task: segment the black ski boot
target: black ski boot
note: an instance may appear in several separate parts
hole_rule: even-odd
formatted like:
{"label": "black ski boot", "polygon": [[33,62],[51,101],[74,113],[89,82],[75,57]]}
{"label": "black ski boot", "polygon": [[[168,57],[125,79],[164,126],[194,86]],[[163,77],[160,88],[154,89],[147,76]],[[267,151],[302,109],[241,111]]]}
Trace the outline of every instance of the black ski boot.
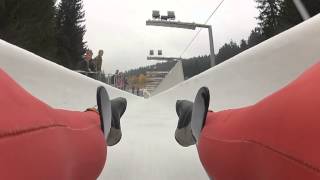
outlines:
{"label": "black ski boot", "polygon": [[193,103],[191,101],[185,100],[178,100],[176,103],[176,112],[179,118],[177,128],[175,132],[175,138],[177,142],[181,145],[185,147],[192,145],[193,145],[196,143],[196,139],[194,137],[192,133],[191,124],[190,125],[191,120]]}
{"label": "black ski boot", "polygon": [[186,100],[178,100],[176,103],[176,111],[179,118],[178,124],[177,128],[175,132],[175,138],[177,142],[181,145],[185,147],[196,144],[200,135],[201,131],[205,124],[205,122],[207,115],[210,100],[210,96],[209,91],[207,87],[203,87],[201,88],[200,88],[196,96],[194,103],[190,101]]}
{"label": "black ski boot", "polygon": [[121,132],[120,119],[126,110],[127,102],[125,98],[116,98],[110,101],[109,96],[106,90],[103,86],[99,86],[97,90],[97,102],[100,119],[101,128],[107,141],[107,146],[112,146],[116,144],[120,141],[122,134]]}
{"label": "black ski boot", "polygon": [[112,100],[111,101],[112,120],[111,121],[111,128],[107,138],[107,142],[108,146],[112,146],[118,143],[120,140],[122,136],[120,121],[120,117],[121,118],[125,111],[127,106],[127,102],[125,98],[124,98],[119,97]]}

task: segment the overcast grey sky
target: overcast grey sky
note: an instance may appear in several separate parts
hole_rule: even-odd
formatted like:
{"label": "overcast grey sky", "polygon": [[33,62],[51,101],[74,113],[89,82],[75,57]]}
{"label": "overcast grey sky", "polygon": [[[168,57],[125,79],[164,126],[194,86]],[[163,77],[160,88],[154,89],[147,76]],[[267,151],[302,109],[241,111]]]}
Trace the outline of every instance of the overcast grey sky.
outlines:
{"label": "overcast grey sky", "polygon": [[[179,56],[197,31],[171,28],[146,26],[145,21],[151,18],[152,10],[160,10],[160,13],[165,15],[168,10],[176,11],[176,20],[200,23],[204,23],[209,16],[221,0],[120,0],[110,0],[106,1],[100,0],[84,0],[84,8],[86,15],[86,31],[85,39],[88,43],[89,48],[93,50],[95,56],[99,49],[103,49],[105,53],[103,59],[104,60],[102,68],[108,73],[113,73],[117,68],[121,71],[156,63],[155,61],[146,61],[149,49],[162,49],[165,56]],[[225,0],[222,5],[209,22],[213,27],[213,35],[216,54],[221,46],[232,39],[237,42],[243,38],[247,38],[251,30],[256,26],[257,22],[255,18],[259,14],[254,0]],[[209,54],[209,47],[208,32],[204,28],[183,57],[186,58],[201,55]]]}

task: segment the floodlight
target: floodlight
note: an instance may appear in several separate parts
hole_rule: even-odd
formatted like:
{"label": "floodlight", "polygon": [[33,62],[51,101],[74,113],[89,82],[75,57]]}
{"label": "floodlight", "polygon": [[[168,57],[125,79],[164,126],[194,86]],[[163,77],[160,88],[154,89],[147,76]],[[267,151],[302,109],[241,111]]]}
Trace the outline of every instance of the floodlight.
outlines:
{"label": "floodlight", "polygon": [[175,20],[175,12],[173,11],[168,11],[167,14],[168,19],[173,20]]}
{"label": "floodlight", "polygon": [[157,19],[161,18],[160,17],[160,11],[156,10],[153,10],[152,13],[152,18]]}

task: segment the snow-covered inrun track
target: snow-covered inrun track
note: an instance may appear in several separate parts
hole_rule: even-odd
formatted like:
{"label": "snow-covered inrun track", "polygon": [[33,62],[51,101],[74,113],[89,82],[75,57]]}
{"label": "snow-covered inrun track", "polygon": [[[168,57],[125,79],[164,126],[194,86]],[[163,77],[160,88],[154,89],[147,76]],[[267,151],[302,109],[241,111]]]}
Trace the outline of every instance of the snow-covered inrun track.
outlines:
{"label": "snow-covered inrun track", "polygon": [[206,86],[210,89],[212,98],[210,108],[216,111],[225,109],[250,105],[282,87],[294,79],[308,67],[320,60],[320,52],[319,48],[320,40],[320,15],[317,16],[244,52],[225,62],[169,89],[148,99],[137,97],[71,71],[3,41],[0,41],[0,67],[12,76],[15,80],[32,94],[55,108],[65,108],[71,110],[83,110],[96,104],[95,99],[96,88],[101,85],[105,86],[112,98],[120,96],[127,98],[128,102],[127,111],[122,119],[123,138],[119,144],[113,147],[109,147],[106,165],[99,179],[135,180],[150,179],[155,180],[174,179],[193,180],[208,179],[206,174],[202,167],[195,147],[184,148],[175,143],[174,134],[177,123],[177,117],[175,113],[175,100],[180,99],[193,99],[197,90],[202,86]]}

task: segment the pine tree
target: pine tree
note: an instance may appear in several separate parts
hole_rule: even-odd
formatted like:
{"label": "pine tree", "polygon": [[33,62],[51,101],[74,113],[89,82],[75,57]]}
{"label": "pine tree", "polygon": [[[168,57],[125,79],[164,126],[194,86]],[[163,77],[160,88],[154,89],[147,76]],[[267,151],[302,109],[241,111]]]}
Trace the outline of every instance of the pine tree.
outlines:
{"label": "pine tree", "polygon": [[55,54],[55,40],[54,33],[55,35],[54,23],[55,5],[55,0],[0,0],[0,38],[48,59],[53,59]]}
{"label": "pine tree", "polygon": [[260,21],[259,24],[260,27],[264,36],[268,38],[269,38],[277,34],[278,33],[279,19],[280,8],[281,2],[284,0],[256,0],[256,1],[258,4],[257,8],[259,9],[260,13],[258,17],[256,18]]}
{"label": "pine tree", "polygon": [[279,16],[280,26],[280,30],[283,31],[290,28],[291,27],[297,24],[298,24],[303,21],[303,20],[294,4],[292,0],[288,1],[284,0],[281,4],[281,8]]}
{"label": "pine tree", "polygon": [[62,0],[58,6],[56,18],[57,43],[57,56],[59,60],[58,63],[62,65],[71,69],[74,69],[77,64],[82,58],[82,56],[85,52],[86,46],[86,42],[83,41],[83,37],[86,32],[84,22],[84,18],[85,14],[83,10],[83,4],[82,0]]}
{"label": "pine tree", "polygon": [[223,62],[236,55],[240,52],[241,52],[239,45],[238,45],[233,41],[231,39],[230,43],[225,43],[224,46],[222,46],[219,50],[218,54],[216,56],[216,63],[218,64]]}
{"label": "pine tree", "polygon": [[[302,22],[303,20],[296,7],[292,0],[284,0],[281,4],[280,6],[281,8],[279,16],[280,26],[280,30],[283,31],[289,28]],[[311,17],[319,13],[320,11],[320,1],[317,2],[316,0],[304,0],[302,2],[307,10],[309,14]]]}
{"label": "pine tree", "polygon": [[249,48],[254,46],[265,40],[265,38],[262,33],[260,28],[255,28],[255,29],[251,31],[250,35],[249,35],[247,43]]}
{"label": "pine tree", "polygon": [[242,39],[240,42],[240,50],[241,52],[247,49],[248,48],[248,44],[247,44],[246,40]]}
{"label": "pine tree", "polygon": [[316,15],[320,13],[320,1],[318,0],[304,0],[303,2],[311,17]]}

